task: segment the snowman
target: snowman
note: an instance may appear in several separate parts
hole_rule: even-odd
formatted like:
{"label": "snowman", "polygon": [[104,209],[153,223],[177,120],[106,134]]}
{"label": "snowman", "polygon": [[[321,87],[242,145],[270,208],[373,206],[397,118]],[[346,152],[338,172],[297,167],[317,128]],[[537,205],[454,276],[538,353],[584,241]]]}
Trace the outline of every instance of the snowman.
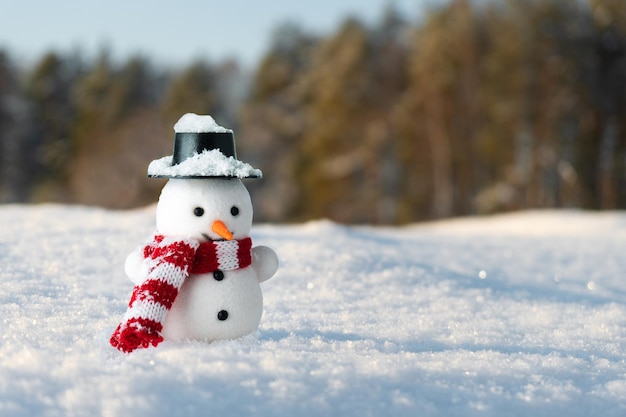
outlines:
{"label": "snowman", "polygon": [[278,260],[274,250],[263,246],[252,247],[250,235],[253,213],[250,195],[240,179],[262,177],[262,172],[237,159],[233,132],[218,125],[211,116],[200,116],[188,112],[175,124],[174,154],[154,161],[148,167],[148,177],[169,178],[161,193],[156,210],[156,232],[151,239],[128,256],[125,265],[125,272],[135,285],[128,309],[122,321],[111,337],[110,343],[120,351],[129,352],[141,347],[157,346],[163,340],[194,340],[211,341],[237,338],[253,332],[258,326],[262,315],[263,301],[260,283],[272,277],[277,270]]}

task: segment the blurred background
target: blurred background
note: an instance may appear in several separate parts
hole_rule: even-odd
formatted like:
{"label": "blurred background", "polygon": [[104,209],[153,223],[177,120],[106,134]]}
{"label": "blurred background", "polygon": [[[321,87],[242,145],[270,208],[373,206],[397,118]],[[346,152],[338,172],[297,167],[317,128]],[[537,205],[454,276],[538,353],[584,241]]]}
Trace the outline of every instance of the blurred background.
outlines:
{"label": "blurred background", "polygon": [[263,170],[264,180],[248,180],[258,222],[291,222],[324,217],[344,223],[397,224],[441,218],[533,208],[626,209],[626,0],[457,0],[405,1],[319,0],[315,2],[185,1],[165,6],[153,1],[48,2],[0,0],[0,203],[60,202],[126,209],[155,203],[164,181],[145,178],[149,161],[172,153],[173,125],[184,112],[211,114],[220,125],[235,129],[239,158]]}

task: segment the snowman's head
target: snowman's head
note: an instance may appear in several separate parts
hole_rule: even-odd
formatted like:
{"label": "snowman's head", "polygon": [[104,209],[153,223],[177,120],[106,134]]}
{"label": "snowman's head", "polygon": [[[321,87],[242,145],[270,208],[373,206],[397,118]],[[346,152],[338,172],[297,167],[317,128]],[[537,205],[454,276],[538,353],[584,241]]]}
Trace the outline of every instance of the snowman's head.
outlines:
{"label": "snowman's head", "polygon": [[252,204],[248,191],[239,179],[204,178],[200,179],[170,179],[162,190],[157,207],[156,216],[157,231],[161,234],[168,236],[184,238],[191,238],[201,241],[227,239],[239,239],[249,236],[253,214]]}

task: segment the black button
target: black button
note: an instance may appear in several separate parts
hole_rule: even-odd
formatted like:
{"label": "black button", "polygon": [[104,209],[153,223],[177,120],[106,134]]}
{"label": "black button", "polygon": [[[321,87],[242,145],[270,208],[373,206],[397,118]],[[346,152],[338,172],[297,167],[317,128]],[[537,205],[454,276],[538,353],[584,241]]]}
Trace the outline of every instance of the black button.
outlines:
{"label": "black button", "polygon": [[220,281],[224,279],[224,273],[220,270],[216,270],[218,271],[214,271],[213,274],[215,280]]}
{"label": "black button", "polygon": [[217,316],[218,320],[223,321],[225,321],[228,317],[229,315],[227,311],[226,310],[222,310],[218,312]]}

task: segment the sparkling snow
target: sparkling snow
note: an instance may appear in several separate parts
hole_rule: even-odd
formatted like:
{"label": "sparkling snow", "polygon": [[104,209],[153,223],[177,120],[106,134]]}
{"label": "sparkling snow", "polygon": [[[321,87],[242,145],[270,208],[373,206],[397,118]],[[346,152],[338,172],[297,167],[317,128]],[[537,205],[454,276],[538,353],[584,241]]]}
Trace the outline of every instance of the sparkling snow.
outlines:
{"label": "sparkling snow", "polygon": [[148,176],[155,176],[182,177],[191,176],[217,176],[243,178],[252,177],[262,177],[262,171],[254,168],[250,165],[231,156],[227,157],[215,148],[214,150],[206,150],[187,159],[176,165],[172,166],[172,155],[168,156],[152,161],[148,167]]}
{"label": "sparkling snow", "polygon": [[228,129],[221,126],[209,115],[198,115],[194,113],[186,113],[180,118],[174,126],[175,133],[185,132],[192,133],[212,132],[229,133],[234,132],[230,129]]}
{"label": "sparkling snow", "polygon": [[626,280],[626,213],[534,212],[402,227],[345,227],[324,220],[290,226],[254,225],[253,242],[274,248],[282,263],[275,277],[262,284],[266,309],[257,333],[238,340],[211,344],[166,342],[156,349],[140,350],[126,357],[108,345],[108,338],[125,311],[132,285],[124,273],[124,258],[154,230],[154,207],[124,213],[80,206],[0,206],[0,312],[4,326],[0,339],[0,416],[323,416],[621,416],[626,415]]}

